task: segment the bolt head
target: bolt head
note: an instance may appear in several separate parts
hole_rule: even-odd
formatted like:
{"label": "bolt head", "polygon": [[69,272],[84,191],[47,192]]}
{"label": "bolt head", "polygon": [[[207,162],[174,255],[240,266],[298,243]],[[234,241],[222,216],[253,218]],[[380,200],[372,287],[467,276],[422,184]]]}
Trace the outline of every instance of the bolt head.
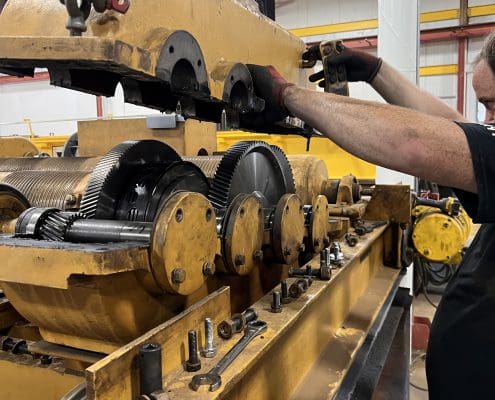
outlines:
{"label": "bolt head", "polygon": [[253,256],[254,260],[258,261],[262,261],[264,255],[262,250],[256,250],[253,254]]}
{"label": "bolt head", "polygon": [[298,285],[291,285],[289,288],[289,293],[290,297],[298,299],[303,293],[303,289]]}
{"label": "bolt head", "polygon": [[234,261],[236,266],[240,266],[245,265],[245,256],[243,255],[236,255]]}
{"label": "bolt head", "polygon": [[192,362],[188,360],[187,362],[186,360],[186,365],[185,367],[187,372],[195,372],[201,369],[201,363],[198,359],[198,362]]}
{"label": "bolt head", "polygon": [[298,249],[300,253],[301,251],[301,253],[305,251],[306,249],[305,245],[303,243],[301,244],[300,245]]}
{"label": "bolt head", "polygon": [[201,352],[202,357],[207,358],[213,358],[215,357],[217,353],[217,349],[216,348],[213,348],[209,349],[203,349]]}
{"label": "bolt head", "polygon": [[214,275],[216,271],[216,267],[214,263],[210,262],[206,262],[203,266],[203,275],[206,276],[212,276]]}
{"label": "bolt head", "polygon": [[180,284],[185,282],[186,278],[186,271],[182,268],[175,268],[172,272],[171,276],[173,284]]}

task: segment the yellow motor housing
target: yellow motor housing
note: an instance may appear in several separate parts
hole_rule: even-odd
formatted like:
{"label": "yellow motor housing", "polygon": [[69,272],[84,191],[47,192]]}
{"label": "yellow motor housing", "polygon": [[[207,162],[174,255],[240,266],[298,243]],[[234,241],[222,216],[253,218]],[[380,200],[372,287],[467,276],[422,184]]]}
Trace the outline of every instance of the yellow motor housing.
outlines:
{"label": "yellow motor housing", "polygon": [[432,262],[448,264],[459,264],[461,260],[461,252],[470,234],[472,223],[469,217],[461,206],[458,216],[454,216],[444,212],[437,208],[427,206],[419,205],[414,208],[412,213],[415,218],[412,237],[415,250],[424,258]]}

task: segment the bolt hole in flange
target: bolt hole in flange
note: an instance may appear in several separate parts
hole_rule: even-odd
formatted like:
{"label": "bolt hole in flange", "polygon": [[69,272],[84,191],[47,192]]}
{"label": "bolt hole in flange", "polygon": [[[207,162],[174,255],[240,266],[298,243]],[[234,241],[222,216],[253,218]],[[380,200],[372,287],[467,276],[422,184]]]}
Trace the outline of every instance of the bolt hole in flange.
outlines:
{"label": "bolt hole in flange", "polygon": [[176,213],[176,214],[175,218],[178,223],[182,222],[183,218],[184,218],[184,214],[182,209],[178,209]]}
{"label": "bolt hole in flange", "polygon": [[211,220],[213,212],[212,209],[207,209],[206,214],[206,221],[209,222]]}
{"label": "bolt hole in flange", "polygon": [[170,46],[169,49],[169,53],[172,54],[173,54],[175,50],[174,46]]}

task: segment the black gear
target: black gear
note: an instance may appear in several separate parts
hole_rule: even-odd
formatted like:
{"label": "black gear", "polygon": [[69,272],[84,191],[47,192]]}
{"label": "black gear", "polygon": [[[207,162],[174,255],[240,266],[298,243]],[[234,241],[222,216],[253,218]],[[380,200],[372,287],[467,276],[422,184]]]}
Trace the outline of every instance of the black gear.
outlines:
{"label": "black gear", "polygon": [[126,141],[116,146],[102,158],[93,171],[87,187],[82,199],[79,211],[91,218],[113,218],[115,213],[115,207],[118,200],[119,191],[129,178],[127,171],[138,166],[146,164],[168,163],[172,162],[181,161],[180,157],[172,148],[161,142],[152,140],[144,140],[142,141]]}
{"label": "black gear", "polygon": [[287,193],[295,193],[295,186],[292,171],[287,160],[279,148],[273,148],[265,142],[256,141],[252,142],[240,142],[231,147],[223,157],[217,169],[210,189],[209,198],[216,209],[226,208],[238,194],[244,193],[249,194],[254,192],[261,197],[266,206],[272,206],[276,205],[281,196]]}

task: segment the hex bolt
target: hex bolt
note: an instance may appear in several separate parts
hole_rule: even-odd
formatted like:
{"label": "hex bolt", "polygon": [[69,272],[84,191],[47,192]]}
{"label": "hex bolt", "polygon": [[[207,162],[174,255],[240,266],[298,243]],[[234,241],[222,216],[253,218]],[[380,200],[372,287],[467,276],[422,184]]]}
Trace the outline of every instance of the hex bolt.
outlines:
{"label": "hex bolt", "polygon": [[189,358],[186,362],[185,368],[187,372],[195,372],[201,369],[201,362],[198,353],[198,349],[197,334],[195,330],[190,330],[188,333]]}
{"label": "hex bolt", "polygon": [[297,298],[301,297],[302,294],[305,293],[308,287],[308,280],[306,279],[299,279],[293,283],[289,288],[289,295],[293,298]]}
{"label": "hex bolt", "polygon": [[281,300],[282,304],[286,304],[290,302],[291,300],[289,294],[287,281],[285,280],[284,279],[281,283]]}
{"label": "hex bolt", "polygon": [[236,266],[240,266],[245,265],[245,256],[243,255],[236,255],[234,261]]}
{"label": "hex bolt", "polygon": [[330,251],[326,248],[325,248],[321,251],[320,256],[320,268],[324,268],[328,266],[328,251]]}
{"label": "hex bolt", "polygon": [[185,282],[186,278],[186,271],[182,268],[175,268],[172,272],[171,276],[173,284],[180,284]]}
{"label": "hex bolt", "polygon": [[280,291],[274,291],[272,294],[272,299],[271,310],[269,310],[273,313],[281,313],[282,311],[281,299],[281,295]]}
{"label": "hex bolt", "polygon": [[242,314],[247,324],[249,322],[255,321],[258,317],[256,310],[253,308],[247,308]]}
{"label": "hex bolt", "polygon": [[216,271],[216,267],[214,263],[210,262],[206,262],[203,266],[203,275],[206,276],[212,276],[214,275]]}
{"label": "hex bolt", "polygon": [[256,250],[253,254],[253,259],[257,261],[262,261],[264,255],[262,250]]}
{"label": "hex bolt", "polygon": [[216,356],[217,352],[217,350],[213,342],[213,322],[211,318],[205,318],[205,346],[201,353],[202,356],[206,358],[212,358]]}
{"label": "hex bolt", "polygon": [[258,316],[254,308],[248,308],[241,314],[235,314],[230,318],[221,322],[218,326],[217,331],[218,331],[218,335],[224,339],[230,339],[234,334],[242,331],[247,323],[256,320]]}

